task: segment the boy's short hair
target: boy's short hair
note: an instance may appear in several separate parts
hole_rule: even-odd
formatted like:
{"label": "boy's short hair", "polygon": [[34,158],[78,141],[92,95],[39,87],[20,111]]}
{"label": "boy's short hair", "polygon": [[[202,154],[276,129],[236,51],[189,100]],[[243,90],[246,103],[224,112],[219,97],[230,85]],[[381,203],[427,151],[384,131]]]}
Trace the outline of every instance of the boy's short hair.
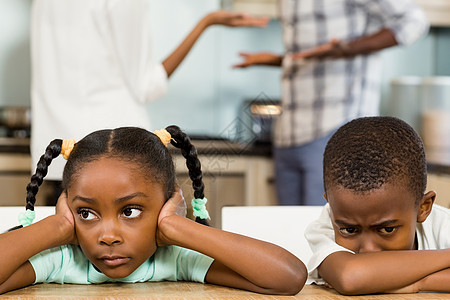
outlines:
{"label": "boy's short hair", "polygon": [[422,141],[413,128],[400,119],[392,117],[366,117],[353,120],[339,128],[329,141],[324,152],[323,169],[325,191],[332,186],[338,186],[362,193],[381,188],[386,183],[401,183],[416,196],[416,205],[424,194],[427,182],[426,158]]}

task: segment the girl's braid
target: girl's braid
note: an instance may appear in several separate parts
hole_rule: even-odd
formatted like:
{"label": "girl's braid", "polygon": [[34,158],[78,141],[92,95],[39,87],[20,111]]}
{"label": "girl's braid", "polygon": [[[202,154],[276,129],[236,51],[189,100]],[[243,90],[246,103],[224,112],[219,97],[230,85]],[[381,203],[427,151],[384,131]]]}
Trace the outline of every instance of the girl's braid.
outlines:
{"label": "girl's braid", "polygon": [[60,155],[62,143],[62,139],[55,139],[46,147],[45,153],[41,156],[37,165],[35,174],[31,176],[31,180],[26,189],[27,190],[26,203],[26,209],[34,210],[34,206],[36,201],[36,194],[38,193],[39,187],[42,183],[44,178],[47,174],[48,170],[48,166],[51,164],[52,160]]}

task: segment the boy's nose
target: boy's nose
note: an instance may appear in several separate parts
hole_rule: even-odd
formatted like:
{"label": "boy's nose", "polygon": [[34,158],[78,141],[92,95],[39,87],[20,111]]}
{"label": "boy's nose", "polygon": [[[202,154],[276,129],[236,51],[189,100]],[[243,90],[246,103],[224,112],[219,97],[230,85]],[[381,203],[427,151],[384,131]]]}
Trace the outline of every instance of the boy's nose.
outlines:
{"label": "boy's nose", "polygon": [[362,238],[360,242],[360,245],[358,253],[367,253],[381,251],[381,249],[371,238],[367,237],[363,238]]}
{"label": "boy's nose", "polygon": [[100,244],[111,246],[111,245],[120,244],[123,242],[123,238],[117,225],[114,221],[104,221],[102,225],[102,230],[99,236],[98,241]]}

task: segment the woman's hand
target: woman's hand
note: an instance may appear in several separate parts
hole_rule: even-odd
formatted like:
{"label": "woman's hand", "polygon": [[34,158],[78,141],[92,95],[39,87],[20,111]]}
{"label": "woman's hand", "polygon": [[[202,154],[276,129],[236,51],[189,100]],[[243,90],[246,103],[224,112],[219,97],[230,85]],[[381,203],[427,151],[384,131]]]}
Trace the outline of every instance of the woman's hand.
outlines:
{"label": "woman's hand", "polygon": [[243,52],[239,53],[239,54],[243,59],[244,61],[238,64],[233,65],[233,68],[246,68],[252,66],[258,65],[279,66],[281,65],[282,57],[268,52],[252,53],[254,54]]}
{"label": "woman's hand", "polygon": [[258,17],[253,17],[248,14],[240,13],[236,13],[223,10],[219,10],[208,14],[204,17],[207,22],[208,26],[213,25],[222,25],[232,27],[239,27],[243,26],[248,27],[265,27],[269,21],[269,18],[265,17],[257,18]]}
{"label": "woman's hand", "polygon": [[160,246],[166,246],[171,244],[169,240],[165,236],[162,230],[163,226],[164,219],[174,215],[180,216],[184,218],[186,215],[186,209],[187,211],[186,204],[184,198],[182,194],[182,190],[176,185],[174,193],[170,199],[166,201],[159,214],[157,232],[156,231],[157,245]]}
{"label": "woman's hand", "polygon": [[56,214],[64,216],[67,221],[68,226],[67,230],[68,234],[67,240],[67,244],[78,244],[78,241],[76,236],[75,227],[74,217],[68,205],[67,200],[67,195],[66,191],[63,191],[58,199],[58,201],[56,207]]}

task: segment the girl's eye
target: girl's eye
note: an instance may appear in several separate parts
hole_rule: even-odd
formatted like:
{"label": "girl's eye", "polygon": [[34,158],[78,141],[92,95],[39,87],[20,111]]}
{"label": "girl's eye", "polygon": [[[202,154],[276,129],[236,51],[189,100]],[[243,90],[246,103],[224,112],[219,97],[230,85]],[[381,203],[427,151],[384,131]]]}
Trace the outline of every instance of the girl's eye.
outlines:
{"label": "girl's eye", "polygon": [[391,234],[396,231],[396,227],[384,227],[380,229],[379,228],[379,232],[383,234]]}
{"label": "girl's eye", "polygon": [[135,218],[139,216],[142,212],[142,210],[137,208],[133,208],[129,207],[131,208],[125,208],[123,212],[123,215],[127,218]]}
{"label": "girl's eye", "polygon": [[84,220],[92,220],[96,218],[95,214],[90,211],[86,209],[79,209],[78,211],[78,215]]}
{"label": "girl's eye", "polygon": [[342,233],[341,234],[349,236],[354,235],[358,232],[357,228],[353,227],[350,227],[346,228],[341,228],[338,230]]}

